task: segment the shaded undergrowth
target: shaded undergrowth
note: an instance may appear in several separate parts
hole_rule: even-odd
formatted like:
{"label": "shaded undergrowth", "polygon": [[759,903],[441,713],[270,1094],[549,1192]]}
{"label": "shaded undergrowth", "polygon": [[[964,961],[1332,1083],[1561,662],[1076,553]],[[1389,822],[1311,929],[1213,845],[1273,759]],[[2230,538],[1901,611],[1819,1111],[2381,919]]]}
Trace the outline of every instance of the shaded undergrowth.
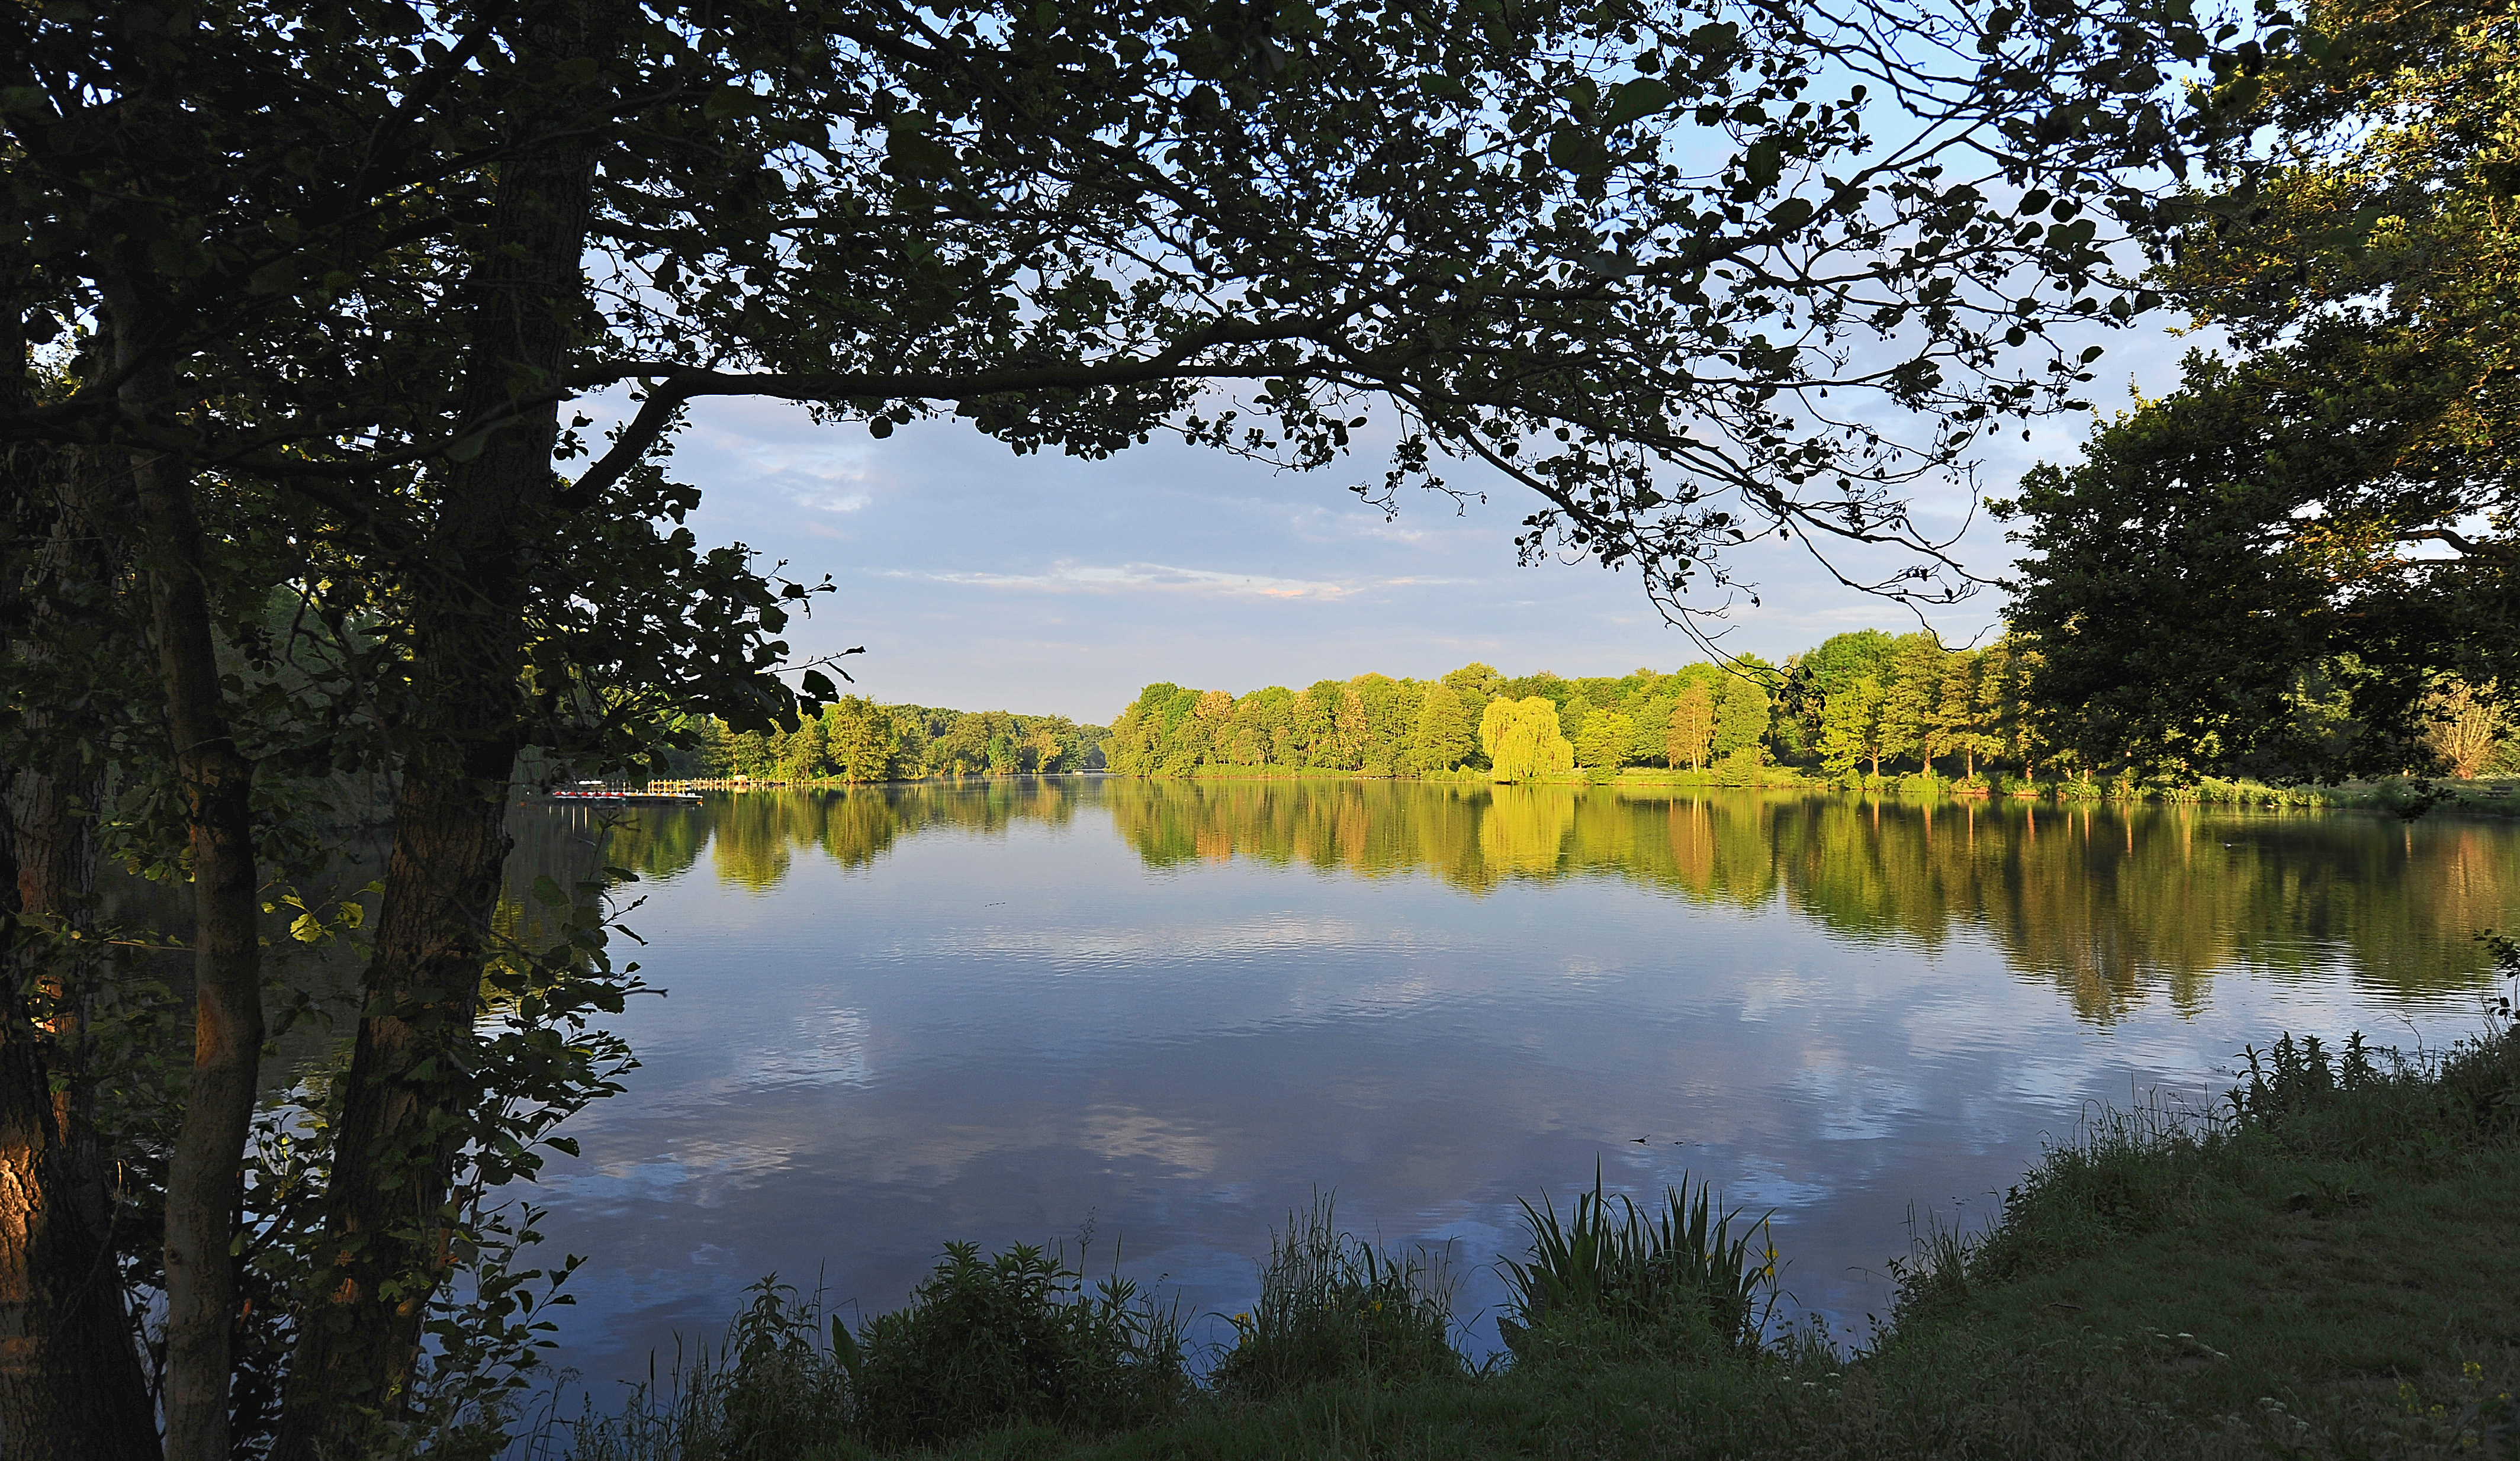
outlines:
{"label": "shaded undergrowth", "polygon": [[1319,1195],[1308,1214],[1290,1213],[1286,1232],[1272,1235],[1272,1253],[1260,1270],[1260,1293],[1252,1308],[1230,1316],[1236,1342],[1220,1355],[1209,1377],[1215,1395],[1244,1400],[1265,1400],[1313,1386],[1353,1378],[1372,1386],[1459,1377],[1464,1364],[1449,1341],[1451,1288],[1440,1255],[1390,1253],[1336,1227],[1331,1199]]}
{"label": "shaded undergrowth", "polygon": [[[1975,1232],[1926,1218],[1898,1262],[1894,1309],[1867,1345],[1845,1353],[1817,1332],[1774,1326],[1776,1256],[1766,1228],[1687,1180],[1648,1205],[1591,1187],[1563,1215],[1548,1197],[1524,1206],[1528,1251],[1505,1266],[1508,1356],[1474,1369],[1448,1348],[1449,1291],[1438,1257],[1389,1253],[1338,1230],[1325,1199],[1274,1237],[1254,1305],[1201,1385],[1191,1382],[1179,1320],[1115,1279],[1090,1291],[1074,1272],[1030,1248],[990,1259],[954,1247],[907,1309],[851,1331],[766,1283],[718,1354],[573,1434],[582,1461],[708,1461],[743,1457],[853,1458],[920,1449],[971,1458],[1583,1457],[2520,1457],[2520,1041],[2506,997],[2472,1040],[2413,1054],[2294,1036],[2240,1052],[2236,1087],[2212,1110],[2165,1104],[2093,1112],[2008,1193],[1997,1221]],[[2520,981],[2520,949],[2494,941],[2502,975]]]}

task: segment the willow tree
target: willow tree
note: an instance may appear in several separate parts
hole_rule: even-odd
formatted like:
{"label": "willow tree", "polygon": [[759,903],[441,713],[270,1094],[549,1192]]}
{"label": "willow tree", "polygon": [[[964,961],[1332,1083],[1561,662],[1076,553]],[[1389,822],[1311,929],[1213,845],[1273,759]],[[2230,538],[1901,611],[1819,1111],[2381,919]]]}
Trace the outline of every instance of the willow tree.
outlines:
{"label": "willow tree", "polygon": [[1480,746],[1490,761],[1490,776],[1496,782],[1517,782],[1572,773],[1575,765],[1575,749],[1560,731],[1557,706],[1546,697],[1536,695],[1517,700],[1501,696],[1490,701],[1479,724]]}
{"label": "willow tree", "polygon": [[[846,0],[674,4],[179,0],[166,6],[15,7],[1,96],[14,308],[69,388],[9,413],[7,438],[112,455],[111,499],[163,588],[153,632],[198,891],[202,1050],[167,1198],[168,1455],[224,1457],[240,1137],[250,1099],[257,995],[250,715],[212,662],[238,603],[278,587],[323,616],[350,597],[376,630],[342,649],[335,760],[395,771],[394,844],[328,1169],[275,1456],[353,1455],[407,1414],[423,1321],[447,1279],[455,1164],[508,1151],[518,1133],[479,1124],[527,1078],[477,1058],[474,1012],[515,766],[532,748],[608,765],[674,710],[758,719],[793,709],[767,672],[794,595],[678,526],[695,498],[658,462],[693,403],[729,395],[780,399],[881,436],[920,417],[955,417],[1017,450],[1102,456],[1166,432],[1227,452],[1328,468],[1378,419],[1391,456],[1358,490],[1388,509],[1413,485],[1462,497],[1454,463],[1536,494],[1521,545],[1639,568],[1653,598],[1681,616],[1725,598],[1734,547],[1764,534],[1906,551],[1894,593],[1958,593],[1903,496],[2004,419],[2071,404],[2090,361],[2048,340],[2057,322],[2130,316],[2149,300],[2106,288],[2111,236],[2151,207],[2125,168],[2182,160],[2164,71],[2230,38],[2182,6],[1518,0],[1318,8],[1183,0],[905,7]],[[305,563],[274,584],[232,574],[227,539],[249,528],[298,534]],[[604,431],[584,406],[604,391],[632,408]],[[529,1105],[599,1090],[574,1076]]]}

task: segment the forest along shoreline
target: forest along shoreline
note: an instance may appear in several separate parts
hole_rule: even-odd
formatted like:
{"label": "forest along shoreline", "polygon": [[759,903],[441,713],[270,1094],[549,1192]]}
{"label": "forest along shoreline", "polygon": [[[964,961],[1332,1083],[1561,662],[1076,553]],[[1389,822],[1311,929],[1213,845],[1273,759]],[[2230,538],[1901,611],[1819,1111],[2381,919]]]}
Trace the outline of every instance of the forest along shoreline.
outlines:
{"label": "forest along shoreline", "polygon": [[[677,729],[681,745],[659,753],[660,785],[734,788],[1099,772],[1171,777],[1352,775],[1448,780],[1694,786],[1821,785],[1919,794],[2354,805],[2416,814],[2440,801],[2497,812],[2520,807],[2520,734],[2493,699],[2461,682],[2446,679],[2427,699],[2424,732],[2406,745],[2397,775],[2315,786],[2192,774],[2177,763],[2094,765],[2075,749],[2070,718],[2037,700],[2038,649],[2008,635],[1981,648],[1949,649],[1933,634],[1843,633],[1774,664],[1756,656],[1614,677],[1508,676],[1478,662],[1427,681],[1373,674],[1242,693],[1149,684],[1107,727],[998,710],[973,712],[840,697],[788,730],[739,730],[707,717]],[[2345,707],[2309,698],[2300,713],[2343,737],[2355,731]]]}
{"label": "forest along shoreline", "polygon": [[1593,1190],[1523,1206],[1528,1251],[1508,1263],[1508,1362],[1471,1366],[1448,1341],[1461,1333],[1425,1256],[1378,1249],[1340,1230],[1329,1202],[1290,1217],[1263,1262],[1259,1297],[1197,1379],[1179,1313],[1118,1274],[1090,1284],[1053,1253],[952,1245],[907,1307],[853,1327],[767,1278],[720,1344],[622,1409],[547,1420],[535,1441],[583,1461],[737,1456],[1165,1457],[1615,1455],[1648,1457],[2087,1455],[2128,1457],[2510,1455],[2520,1444],[2520,1214],[2507,1199],[2520,1184],[2520,946],[2489,935],[2500,987],[2473,1037],[2414,1054],[2290,1035],[2244,1052],[2239,1084],[2212,1110],[2154,1105],[2091,1118],[2007,1192],[1998,1220],[1977,1231],[1927,1220],[1890,1266],[1899,1286],[1892,1311],[1852,1350],[1777,1318],[1791,1269],[1757,1214],[1730,1211],[1687,1183],[1643,1204]]}

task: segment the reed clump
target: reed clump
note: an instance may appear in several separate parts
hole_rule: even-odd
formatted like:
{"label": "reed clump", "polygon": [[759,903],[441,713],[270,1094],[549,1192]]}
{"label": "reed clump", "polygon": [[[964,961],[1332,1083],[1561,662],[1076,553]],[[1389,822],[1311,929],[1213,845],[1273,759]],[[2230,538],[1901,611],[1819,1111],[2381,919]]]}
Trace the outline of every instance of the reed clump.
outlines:
{"label": "reed clump", "polygon": [[1461,1375],[1464,1363],[1450,1342],[1451,1288],[1440,1254],[1387,1252],[1336,1226],[1331,1197],[1318,1194],[1309,1213],[1291,1212],[1283,1234],[1273,1232],[1270,1257],[1261,1267],[1258,1298],[1251,1308],[1229,1316],[1236,1339],[1219,1356],[1209,1380],[1216,1395],[1237,1399],[1265,1400],[1312,1386],[1346,1380],[1389,1386]]}
{"label": "reed clump", "polygon": [[[576,1461],[742,1461],[811,1454],[848,1427],[854,1414],[849,1376],[832,1338],[845,1333],[836,1317],[827,1323],[819,1301],[768,1276],[751,1286],[749,1304],[731,1321],[725,1341],[715,1350],[702,1346],[688,1364],[679,1355],[666,1373],[634,1387],[620,1411],[600,1415],[590,1405],[569,1432],[566,1453]],[[530,1450],[547,1455],[553,1447],[537,1442]]]}
{"label": "reed clump", "polygon": [[1703,1181],[1692,1190],[1687,1173],[1652,1211],[1622,1194],[1605,1194],[1598,1164],[1592,1191],[1578,1192],[1563,1219],[1545,1193],[1540,1207],[1519,1203],[1530,1241],[1528,1262],[1506,1261],[1511,1313],[1499,1318],[1500,1335],[1517,1361],[1607,1347],[1668,1357],[1751,1354],[1757,1352],[1775,1305],[1777,1254],[1766,1216],[1733,1229],[1743,1214],[1719,1202]]}

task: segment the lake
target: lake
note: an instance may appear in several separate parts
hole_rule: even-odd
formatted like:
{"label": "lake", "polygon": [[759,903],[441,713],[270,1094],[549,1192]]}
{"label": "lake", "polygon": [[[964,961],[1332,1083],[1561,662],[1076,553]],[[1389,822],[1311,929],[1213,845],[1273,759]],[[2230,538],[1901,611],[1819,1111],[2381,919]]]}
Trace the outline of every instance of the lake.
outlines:
{"label": "lake", "polygon": [[[1793,1305],[1861,1339],[1915,1219],[1985,1223],[2007,1185],[2094,1102],[2218,1101],[2239,1048],[2286,1030],[2435,1044],[2474,1026],[2489,965],[2472,932],[2520,924],[2520,822],[2289,810],[1873,800],[1838,794],[1431,787],[1362,781],[1198,782],[1054,778],[735,796],[629,814],[606,856],[638,871],[643,973],[669,995],[636,999],[618,1026],[641,1055],[627,1092],[570,1120],[582,1156],[554,1159],[541,1183],[551,1249],[590,1255],[558,1354],[598,1390],[718,1331],[748,1284],[771,1270],[856,1313],[898,1306],[946,1240],[1065,1242],[1209,1315],[1246,1306],[1272,1226],[1328,1191],[1345,1227],[1388,1245],[1448,1245],[1469,1350],[1495,1348],[1496,1257],[1521,1251],[1516,1198],[1565,1197],[1595,1177],[1644,1197],[1687,1172],[1774,1222]],[[600,820],[588,808],[521,807],[510,885],[583,875]]]}

